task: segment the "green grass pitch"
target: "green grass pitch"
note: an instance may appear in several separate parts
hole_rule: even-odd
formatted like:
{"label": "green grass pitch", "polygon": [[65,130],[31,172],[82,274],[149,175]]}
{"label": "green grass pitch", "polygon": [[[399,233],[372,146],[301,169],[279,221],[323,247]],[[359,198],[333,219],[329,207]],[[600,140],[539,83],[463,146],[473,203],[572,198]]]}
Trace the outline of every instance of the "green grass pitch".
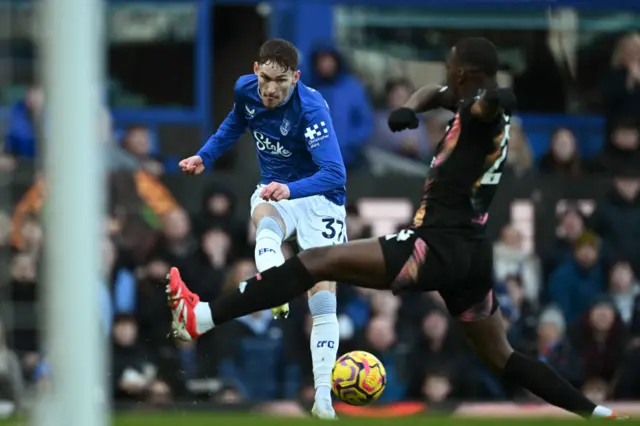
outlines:
{"label": "green grass pitch", "polygon": [[[114,426],[210,426],[214,425],[227,426],[248,426],[252,425],[269,426],[302,426],[319,421],[311,418],[286,418],[274,417],[258,414],[239,414],[235,415],[208,413],[134,413],[136,414],[118,415],[114,417]],[[420,415],[402,418],[377,419],[363,418],[341,418],[339,423],[351,426],[412,426],[416,424],[434,426],[564,426],[569,422],[579,424],[584,420],[576,419],[565,420],[540,418],[532,419],[484,419],[433,417],[426,415]],[[0,426],[30,426],[26,420],[0,420]],[[640,421],[630,420],[625,425],[640,426]],[[596,421],[596,423],[608,424],[608,421]]]}

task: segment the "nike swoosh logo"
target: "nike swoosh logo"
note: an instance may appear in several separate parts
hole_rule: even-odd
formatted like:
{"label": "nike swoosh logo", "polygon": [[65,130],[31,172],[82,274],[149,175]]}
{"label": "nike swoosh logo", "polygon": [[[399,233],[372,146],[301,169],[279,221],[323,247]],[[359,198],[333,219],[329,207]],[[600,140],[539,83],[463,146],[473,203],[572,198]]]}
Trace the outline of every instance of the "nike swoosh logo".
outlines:
{"label": "nike swoosh logo", "polygon": [[255,111],[255,109],[250,109],[246,104],[245,107],[246,111],[250,114],[248,115],[254,115]]}

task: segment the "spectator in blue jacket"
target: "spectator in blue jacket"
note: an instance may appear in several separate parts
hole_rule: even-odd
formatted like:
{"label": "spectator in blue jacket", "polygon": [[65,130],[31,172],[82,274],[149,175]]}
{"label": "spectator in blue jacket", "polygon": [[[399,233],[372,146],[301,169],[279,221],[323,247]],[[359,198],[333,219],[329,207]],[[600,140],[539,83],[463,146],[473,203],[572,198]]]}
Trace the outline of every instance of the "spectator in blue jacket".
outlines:
{"label": "spectator in blue jacket", "polygon": [[30,158],[35,158],[37,151],[37,139],[38,127],[36,123],[42,112],[44,101],[44,93],[42,87],[34,86],[27,90],[25,97],[13,105],[11,109],[5,136],[5,153],[15,157]]}
{"label": "spectator in blue jacket", "polygon": [[600,258],[599,249],[599,241],[597,235],[590,232],[585,232],[575,241],[573,256],[563,262],[551,273],[548,286],[548,295],[551,302],[556,304],[560,308],[568,322],[573,322],[582,314],[587,311],[601,293],[605,292],[606,286],[605,272]]}
{"label": "spectator in blue jacket", "polygon": [[320,46],[312,52],[308,73],[303,73],[302,77],[305,83],[322,94],[329,106],[334,127],[340,146],[343,159],[346,167],[350,168],[360,165],[362,161],[362,149],[373,132],[373,112],[363,84],[358,78],[348,71],[345,61],[336,48],[332,46]]}
{"label": "spectator in blue jacket", "polygon": [[251,401],[268,401],[278,399],[295,399],[300,388],[300,368],[291,355],[293,351],[287,345],[284,338],[285,334],[280,324],[274,321],[270,309],[245,316],[237,319],[226,328],[220,342],[225,342],[221,345],[220,361],[218,368],[220,377],[234,384],[244,399]]}

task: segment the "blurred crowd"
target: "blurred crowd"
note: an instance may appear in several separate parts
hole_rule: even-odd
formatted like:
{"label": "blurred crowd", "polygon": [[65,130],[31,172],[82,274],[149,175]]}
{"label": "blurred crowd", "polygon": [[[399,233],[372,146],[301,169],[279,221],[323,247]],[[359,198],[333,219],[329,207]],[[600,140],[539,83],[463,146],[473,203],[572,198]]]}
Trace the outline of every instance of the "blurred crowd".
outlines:
{"label": "blurred crowd", "polygon": [[[231,187],[213,185],[204,191],[198,211],[185,211],[159,177],[176,171],[175,159],[159,151],[156,136],[144,125],[115,130],[108,113],[104,113],[103,140],[109,171],[109,207],[104,222],[101,293],[99,310],[112,355],[109,376],[116,401],[166,403],[180,399],[232,403],[281,399],[313,399],[309,335],[311,323],[304,297],[293,302],[290,319],[276,322],[267,311],[243,317],[203,337],[196,343],[175,342],[166,338],[171,319],[164,290],[164,278],[170,266],[178,266],[192,289],[206,299],[234,289],[239,282],[255,273],[252,230],[236,211],[238,193]],[[591,209],[570,202],[558,217],[555,245],[549,251],[533,253],[526,249],[523,235],[512,225],[505,226],[494,246],[495,284],[512,344],[519,350],[544,360],[595,400],[640,398],[640,217],[640,36],[632,34],[621,39],[602,87],[607,128],[601,151],[591,158],[581,156],[580,142],[570,128],[558,128],[548,142],[548,152],[538,159],[533,155],[525,128],[515,121],[511,136],[507,170],[515,179],[540,173],[575,178],[588,173],[614,175],[609,196]],[[424,400],[436,405],[458,400],[496,400],[531,397],[494,378],[469,352],[436,293],[395,298],[388,292],[366,291],[339,284],[340,353],[359,348],[376,354],[386,366],[389,381],[381,401]],[[0,400],[22,401],[30,390],[48,386],[52,373],[39,329],[41,314],[43,230],[41,221],[47,195],[46,175],[40,174],[12,211],[0,212],[0,247],[11,259],[2,293],[11,304],[11,328],[0,326]],[[312,54],[314,68],[307,83],[322,93],[329,104],[345,162],[350,170],[366,167],[373,161],[409,161],[425,166],[451,115],[440,110],[424,116],[417,130],[392,135],[385,124],[388,111],[404,104],[414,88],[409,80],[393,80],[386,85],[386,108],[374,109],[365,88],[334,47],[324,46]],[[2,172],[12,171],[21,158],[34,158],[39,153],[45,100],[41,89],[35,86],[11,109],[0,165]],[[355,205],[348,206],[348,236],[350,240],[373,236],[370,225],[361,217]],[[287,258],[296,252],[294,242],[285,246]]]}

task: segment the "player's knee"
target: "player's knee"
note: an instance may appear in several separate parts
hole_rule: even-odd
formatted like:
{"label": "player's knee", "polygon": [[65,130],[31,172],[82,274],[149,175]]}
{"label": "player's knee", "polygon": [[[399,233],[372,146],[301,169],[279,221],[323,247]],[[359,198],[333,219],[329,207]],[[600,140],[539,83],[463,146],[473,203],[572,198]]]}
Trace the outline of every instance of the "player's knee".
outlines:
{"label": "player's knee", "polygon": [[272,239],[278,243],[280,243],[284,240],[285,232],[284,228],[278,219],[272,216],[263,216],[259,221],[257,225],[256,234],[256,239],[265,238]]}
{"label": "player's knee", "polygon": [[303,264],[314,279],[318,282],[327,280],[331,273],[331,269],[336,267],[338,259],[336,257],[332,252],[330,245],[326,247],[317,247],[302,251],[298,256]]}
{"label": "player's knee", "polygon": [[323,291],[318,291],[311,295],[308,300],[308,304],[311,315],[314,317],[322,315],[329,315],[336,314],[337,310],[337,302],[335,294],[331,292],[326,290],[321,290]]}
{"label": "player's knee", "polygon": [[498,342],[483,342],[481,345],[476,343],[472,345],[476,354],[485,364],[489,368],[496,373],[500,373],[504,368],[509,358],[514,350],[505,338]]}
{"label": "player's knee", "polygon": [[[276,224],[282,234],[285,235],[286,233],[286,227],[284,221],[278,212],[275,207],[267,203],[262,203],[257,206],[254,211],[252,216],[253,222],[256,227],[256,235],[260,230],[262,224],[263,228],[265,226],[274,227],[273,221]],[[263,225],[263,223],[266,219],[266,221]]]}
{"label": "player's knee", "polygon": [[310,297],[319,292],[323,291],[327,291],[335,295],[336,291],[336,283],[332,281],[322,281],[318,283],[310,290],[309,291],[309,295]]}

